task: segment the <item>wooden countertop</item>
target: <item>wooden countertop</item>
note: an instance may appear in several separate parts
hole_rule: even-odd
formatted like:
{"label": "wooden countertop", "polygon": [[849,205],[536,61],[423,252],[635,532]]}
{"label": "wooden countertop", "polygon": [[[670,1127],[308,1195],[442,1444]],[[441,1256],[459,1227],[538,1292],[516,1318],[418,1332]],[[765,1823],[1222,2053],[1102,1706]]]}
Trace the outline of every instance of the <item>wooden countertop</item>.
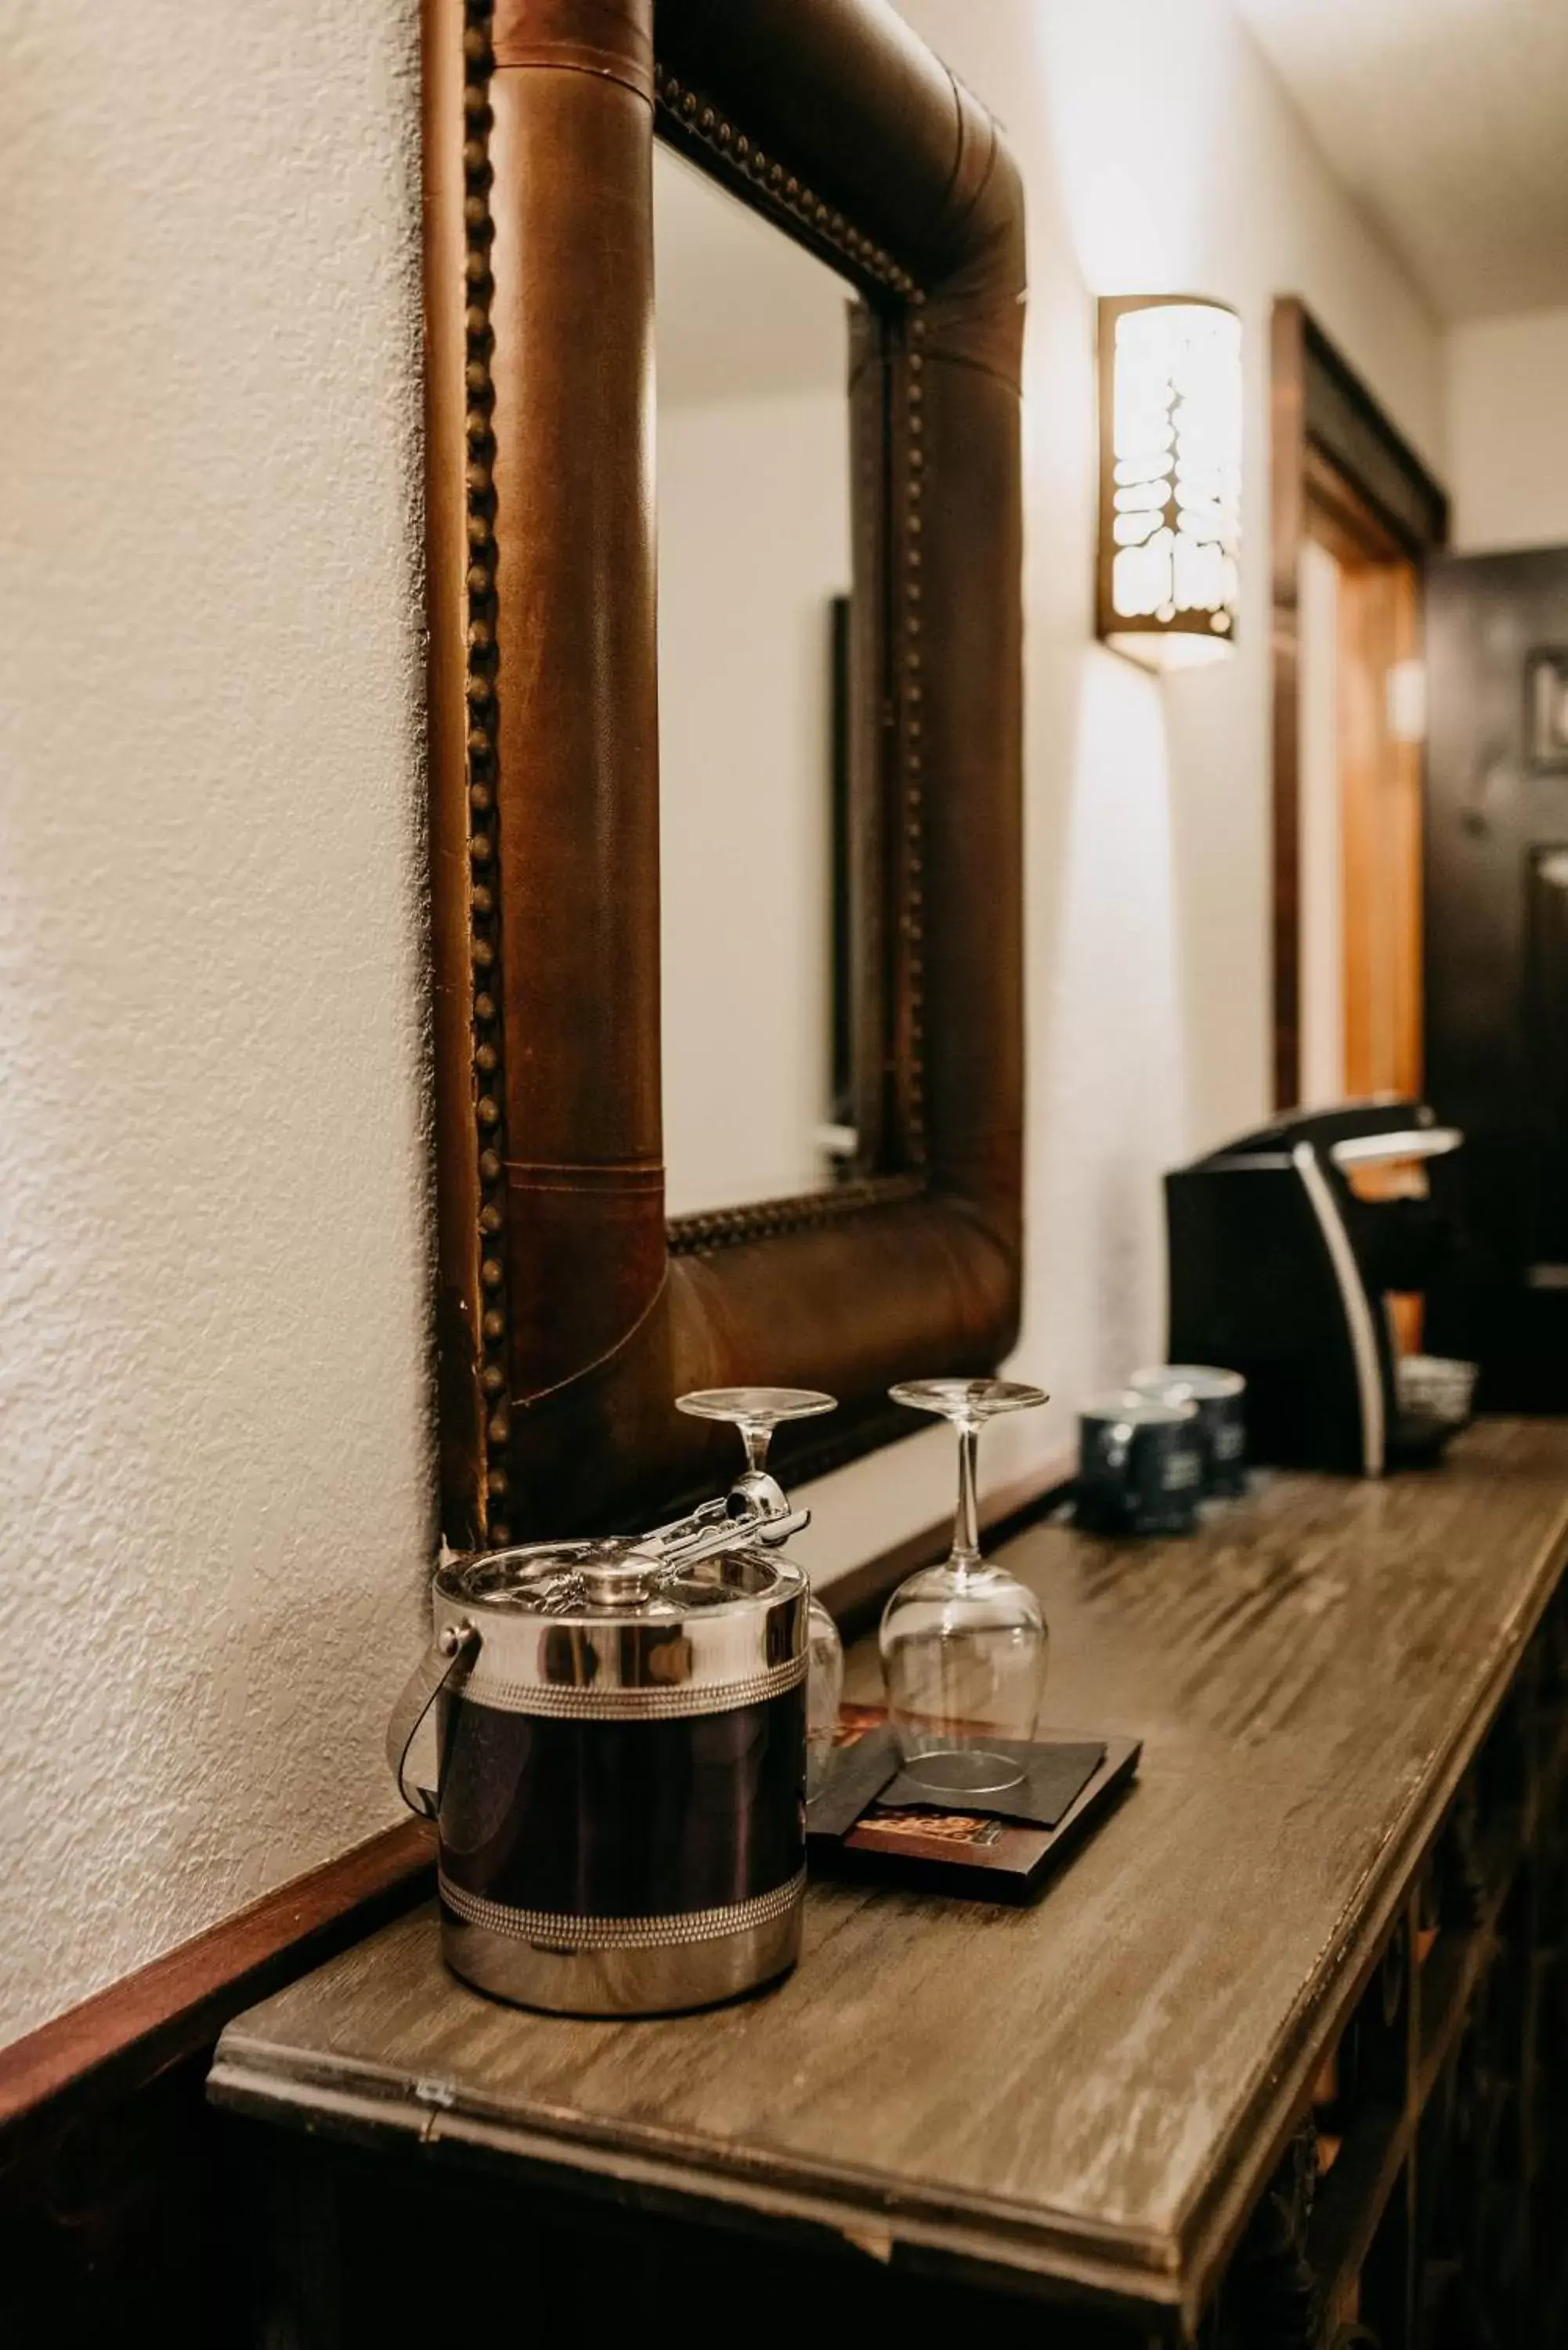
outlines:
{"label": "wooden countertop", "polygon": [[[906,2240],[1042,2288],[1085,2289],[1189,2324],[1240,2228],[1556,1582],[1568,1542],[1568,1423],[1492,1420],[1469,1430],[1442,1468],[1376,1484],[1273,1473],[1188,1541],[1116,1545],[1049,1526],[1016,1537],[1006,1559],[1044,1596],[1054,1640],[1046,1714],[1055,1724],[1144,1736],[1142,1774],[1126,1802],[1031,1908],[1017,1909],[861,1886],[813,1886],[802,1965],[782,1987],[749,2002],[682,2019],[596,2023],[537,2017],[487,2002],[445,1972],[430,1908],[389,1928],[228,2026],[211,2083],[219,2103],[327,2132],[486,2150],[527,2172],[825,2224],[877,2252]],[[851,1659],[851,1694],[867,1693],[876,1658],[864,1643]]]}

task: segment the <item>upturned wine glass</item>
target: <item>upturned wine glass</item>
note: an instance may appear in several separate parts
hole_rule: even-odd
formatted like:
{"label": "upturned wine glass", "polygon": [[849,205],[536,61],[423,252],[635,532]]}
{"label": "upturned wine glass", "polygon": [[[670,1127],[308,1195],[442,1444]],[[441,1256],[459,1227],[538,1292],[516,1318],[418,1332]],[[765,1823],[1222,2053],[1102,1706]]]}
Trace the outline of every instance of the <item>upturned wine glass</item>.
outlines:
{"label": "upturned wine glass", "polygon": [[[817,1415],[836,1408],[836,1399],[821,1391],[761,1387],[739,1387],[691,1392],[677,1399],[677,1409],[691,1416],[729,1422],[738,1427],[744,1446],[747,1475],[765,1476],[773,1431],[782,1422]],[[815,1794],[829,1770],[839,1717],[844,1672],[842,1642],[832,1617],[813,1593],[808,1599],[807,1745],[807,1793]]]}
{"label": "upturned wine glass", "polygon": [[976,1465],[979,1430],[985,1420],[1003,1412],[1043,1405],[1048,1399],[1038,1388],[994,1379],[933,1378],[904,1383],[889,1389],[894,1401],[945,1418],[959,1437],[959,1489],[952,1548],[946,1561],[909,1576],[891,1595],[881,1619],[879,1644],[887,1683],[888,1711],[907,1775],[936,1801],[961,1803],[964,1796],[995,1794],[1020,1783],[1044,1694],[1048,1663],[1048,1633],[1043,1609],[1033,1594],[1010,1572],[983,1559],[979,1544]]}

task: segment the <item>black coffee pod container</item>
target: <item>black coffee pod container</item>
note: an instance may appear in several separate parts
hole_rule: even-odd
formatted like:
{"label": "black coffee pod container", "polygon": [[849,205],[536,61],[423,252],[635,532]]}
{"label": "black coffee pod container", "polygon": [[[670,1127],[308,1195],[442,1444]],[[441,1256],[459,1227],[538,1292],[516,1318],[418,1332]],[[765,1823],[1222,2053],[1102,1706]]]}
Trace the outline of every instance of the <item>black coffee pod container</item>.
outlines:
{"label": "black coffee pod container", "polygon": [[1246,1491],[1245,1379],[1236,1372],[1216,1367],[1197,1365],[1167,1365],[1137,1371],[1129,1383],[1130,1391],[1152,1400],[1168,1404],[1192,1403],[1197,1411],[1203,1458],[1205,1494],[1214,1497],[1235,1497]]}
{"label": "black coffee pod container", "polygon": [[1090,1531],[1113,1534],[1176,1534],[1193,1531],[1203,1490],[1204,1469],[1197,1409],[1191,1402],[1168,1405],[1126,1389],[1085,1406],[1079,1416],[1080,1453],[1075,1522]]}

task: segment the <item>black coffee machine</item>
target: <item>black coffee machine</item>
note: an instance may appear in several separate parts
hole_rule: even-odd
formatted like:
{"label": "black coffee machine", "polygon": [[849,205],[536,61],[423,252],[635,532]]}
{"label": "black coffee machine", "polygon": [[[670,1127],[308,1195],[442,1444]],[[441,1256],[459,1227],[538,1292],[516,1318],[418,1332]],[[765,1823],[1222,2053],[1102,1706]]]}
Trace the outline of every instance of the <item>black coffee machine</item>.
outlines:
{"label": "black coffee machine", "polygon": [[[1433,1459],[1467,1414],[1403,1399],[1388,1300],[1391,1294],[1424,1293],[1457,1253],[1459,1227],[1449,1156],[1464,1139],[1417,1101],[1386,1099],[1284,1116],[1167,1177],[1170,1359],[1231,1367],[1246,1377],[1250,1457],[1263,1461],[1367,1474]],[[1421,1161],[1428,1180],[1400,1197],[1358,1198],[1350,1180],[1355,1169]]]}

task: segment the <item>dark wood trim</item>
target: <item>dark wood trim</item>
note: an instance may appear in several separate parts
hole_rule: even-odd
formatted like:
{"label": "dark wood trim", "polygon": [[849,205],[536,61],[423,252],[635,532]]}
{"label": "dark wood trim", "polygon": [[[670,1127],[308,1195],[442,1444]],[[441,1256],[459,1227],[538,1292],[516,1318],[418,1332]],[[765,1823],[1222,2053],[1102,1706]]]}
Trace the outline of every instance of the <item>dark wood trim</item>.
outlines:
{"label": "dark wood trim", "polygon": [[230,2018],[423,1898],[433,1865],[433,1833],[426,1822],[409,1819],[285,1885],[0,2051],[0,2163],[8,2163],[35,2132],[48,2132],[112,2103],[127,2102],[169,2067],[210,2050]]}
{"label": "dark wood trim", "polygon": [[1308,442],[1305,453],[1305,535],[1324,544],[1342,564],[1394,564],[1411,560],[1400,540],[1384,522],[1378,512],[1315,442]]}
{"label": "dark wood trim", "polygon": [[1449,509],[1445,493],[1298,297],[1277,299],[1271,321],[1271,492],[1272,830],[1272,1068],[1275,1107],[1289,1108],[1299,1099],[1301,1006],[1300,980],[1299,562],[1301,546],[1311,529],[1311,504],[1331,481],[1340,483],[1369,514],[1394,550],[1417,561],[1447,540]]}
{"label": "dark wood trim", "polygon": [[1449,503],[1445,491],[1393,424],[1366,386],[1306,310],[1299,305],[1303,373],[1305,434],[1382,517],[1407,554],[1416,557],[1448,540]]}
{"label": "dark wood trim", "polygon": [[237,2350],[262,2338],[250,2307],[258,2289],[256,2230],[264,2190],[229,2122],[207,2102],[206,2081],[218,2033],[242,2011],[349,1947],[422,1899],[433,1887],[433,1841],[428,1825],[410,1819],[271,1893],[0,2052],[0,2341],[77,2350],[109,2340],[157,2342],[162,2350]]}
{"label": "dark wood trim", "polygon": [[[427,0],[426,236],[435,1018],[444,1530],[457,1547],[642,1521],[720,1473],[726,1439],[672,1411],[682,1388],[764,1380],[832,1388],[842,1410],[779,1450],[792,1480],[889,1439],[885,1389],[897,1378],[992,1369],[1012,1346],[1020,1315],[1022,1215],[1022,187],[996,125],[881,0]],[[666,1225],[660,1129],[657,727],[649,346],[652,322],[651,140],[666,138],[780,229],[829,259],[857,296],[850,342],[854,574],[849,655],[857,1178],[809,1201],[763,1203]]]}

